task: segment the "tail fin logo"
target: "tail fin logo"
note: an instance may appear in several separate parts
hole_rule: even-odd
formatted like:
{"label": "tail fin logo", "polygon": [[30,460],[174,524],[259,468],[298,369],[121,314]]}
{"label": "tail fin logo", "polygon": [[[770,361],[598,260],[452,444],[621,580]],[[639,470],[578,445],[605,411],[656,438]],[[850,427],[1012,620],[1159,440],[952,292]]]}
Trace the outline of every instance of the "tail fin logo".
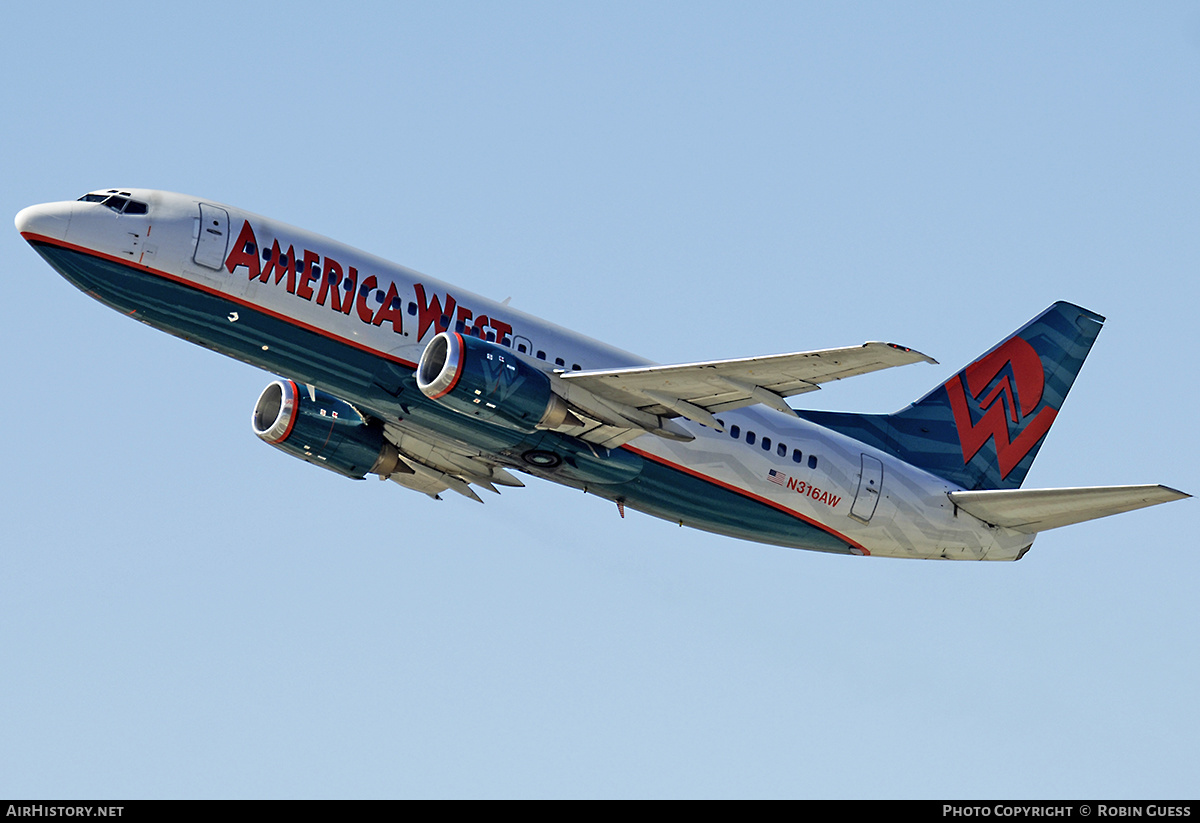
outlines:
{"label": "tail fin logo", "polygon": [[[964,466],[977,454],[989,438],[994,440],[1001,477],[1005,479],[1046,433],[1057,415],[1057,410],[1047,405],[1033,415],[1044,395],[1045,375],[1040,357],[1031,345],[1019,336],[1014,336],[997,348],[973,363],[945,383],[962,449]],[[973,421],[972,406],[979,420]]]}

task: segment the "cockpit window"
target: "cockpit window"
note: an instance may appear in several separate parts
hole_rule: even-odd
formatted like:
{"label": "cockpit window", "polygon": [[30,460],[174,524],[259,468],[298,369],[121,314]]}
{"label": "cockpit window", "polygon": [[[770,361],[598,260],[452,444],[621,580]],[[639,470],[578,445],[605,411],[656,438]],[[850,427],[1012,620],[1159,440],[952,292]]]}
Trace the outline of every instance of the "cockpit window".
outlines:
{"label": "cockpit window", "polygon": [[148,206],[144,202],[128,199],[129,192],[117,192],[117,190],[110,190],[104,193],[89,193],[78,198],[78,202],[90,202],[101,203],[119,214],[143,215],[148,213]]}

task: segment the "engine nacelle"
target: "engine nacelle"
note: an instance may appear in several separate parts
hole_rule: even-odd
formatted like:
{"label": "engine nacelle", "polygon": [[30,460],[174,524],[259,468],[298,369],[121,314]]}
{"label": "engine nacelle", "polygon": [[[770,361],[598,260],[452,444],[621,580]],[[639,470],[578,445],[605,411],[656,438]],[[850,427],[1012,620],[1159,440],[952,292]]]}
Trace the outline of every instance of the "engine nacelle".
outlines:
{"label": "engine nacelle", "polygon": [[296,457],[353,479],[362,479],[370,472],[385,477],[397,471],[411,470],[401,465],[398,450],[385,438],[378,422],[368,420],[350,404],[319,390],[303,394],[292,380],[279,380],[270,384],[259,397],[252,416],[252,429],[262,440]]}
{"label": "engine nacelle", "polygon": [[523,432],[582,424],[569,410],[565,401],[552,391],[551,376],[530,365],[505,347],[455,332],[444,332],[435,336],[425,348],[418,364],[416,377],[418,388],[428,397],[444,404],[456,411]]}

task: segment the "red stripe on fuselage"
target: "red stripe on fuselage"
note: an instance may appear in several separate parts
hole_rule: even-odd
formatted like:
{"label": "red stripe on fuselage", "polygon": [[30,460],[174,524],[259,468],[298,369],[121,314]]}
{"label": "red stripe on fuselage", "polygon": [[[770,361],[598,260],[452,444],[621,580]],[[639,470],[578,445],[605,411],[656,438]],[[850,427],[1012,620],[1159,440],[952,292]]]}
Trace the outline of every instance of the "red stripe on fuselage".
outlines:
{"label": "red stripe on fuselage", "polygon": [[644,458],[684,473],[775,509],[790,515],[835,537],[869,556],[870,551],[856,541],[816,520],[774,501],[705,474],[697,470],[677,463],[626,443],[624,448]]}
{"label": "red stripe on fuselage", "polygon": [[[417,364],[384,352],[362,343],[349,339],[248,301],[177,275],[89,248],[53,238],[32,233],[21,233],[27,242],[37,242],[79,252],[152,274],[270,316],[291,325],[416,370]],[[808,517],[781,504],[702,473],[696,470],[627,444],[623,448],[648,459],[788,514],[837,538],[866,555],[871,553],[858,542],[812,518]],[[455,385],[462,371],[454,378]],[[290,426],[283,439],[292,431]]]}
{"label": "red stripe on fuselage", "polygon": [[207,286],[190,279],[86,247],[32,233],[21,233],[28,242],[35,242],[59,247],[113,262],[187,286],[283,321],[302,329],[345,344],[415,370],[417,364],[362,343],[336,334],[322,328],[305,323],[291,316],[274,311],[263,306]]}

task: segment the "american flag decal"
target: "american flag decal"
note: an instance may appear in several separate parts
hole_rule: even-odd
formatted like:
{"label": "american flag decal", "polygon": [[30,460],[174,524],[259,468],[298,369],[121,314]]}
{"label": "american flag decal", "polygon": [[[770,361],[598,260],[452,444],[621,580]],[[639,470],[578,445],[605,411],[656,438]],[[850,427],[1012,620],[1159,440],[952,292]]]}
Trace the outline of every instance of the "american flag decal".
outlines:
{"label": "american flag decal", "polygon": [[774,483],[781,486],[785,485],[788,478],[788,476],[776,470],[773,469],[769,471],[769,480]]}

